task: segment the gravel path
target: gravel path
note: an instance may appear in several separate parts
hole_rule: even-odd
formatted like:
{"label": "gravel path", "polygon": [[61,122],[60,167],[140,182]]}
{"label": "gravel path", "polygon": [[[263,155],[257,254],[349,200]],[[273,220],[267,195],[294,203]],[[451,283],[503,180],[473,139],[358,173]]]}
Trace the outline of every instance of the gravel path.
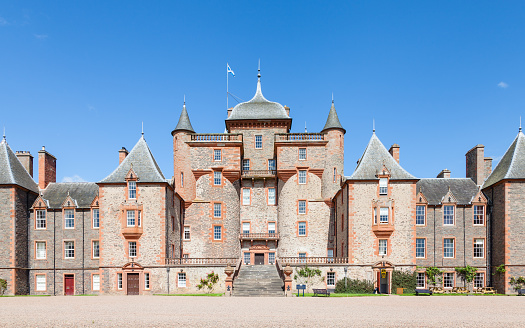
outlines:
{"label": "gravel path", "polygon": [[289,325],[300,326],[404,326],[432,327],[439,326],[514,327],[525,326],[525,297],[493,296],[435,296],[405,297],[400,296],[333,298],[242,298],[210,297],[130,296],[73,297],[58,296],[54,297],[8,297],[0,298],[0,307],[1,311],[0,326],[63,327],[135,326],[164,327],[182,325],[186,326],[245,327],[272,327]]}

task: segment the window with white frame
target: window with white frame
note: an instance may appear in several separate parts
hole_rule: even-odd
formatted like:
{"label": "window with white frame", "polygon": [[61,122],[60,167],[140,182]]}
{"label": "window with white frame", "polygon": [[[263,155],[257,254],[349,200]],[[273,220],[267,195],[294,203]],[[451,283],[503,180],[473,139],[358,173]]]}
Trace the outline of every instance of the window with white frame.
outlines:
{"label": "window with white frame", "polygon": [[454,206],[450,205],[445,205],[444,207],[443,205],[444,221],[444,225],[454,225]]}
{"label": "window with white frame", "polygon": [[334,250],[332,249],[328,249],[327,252],[327,257],[332,258],[334,257]]}
{"label": "window with white frame", "polygon": [[222,203],[214,203],[213,206],[214,211],[213,212],[214,218],[221,218],[222,216]]}
{"label": "window with white frame", "polygon": [[304,252],[299,252],[298,255],[299,258],[306,258],[306,253]]}
{"label": "window with white frame", "polygon": [[42,241],[40,242],[36,242],[36,259],[46,259],[47,254],[46,253],[46,242]]}
{"label": "window with white frame", "polygon": [[[375,207],[374,206],[373,211],[374,224],[377,224],[377,208]],[[342,228],[341,228],[343,231],[344,218],[342,218]]]}
{"label": "window with white frame", "polygon": [[99,258],[100,256],[100,245],[98,240],[96,241],[92,241],[92,252],[93,258]]}
{"label": "window with white frame", "polygon": [[146,289],[150,289],[150,273],[144,273],[144,288]]}
{"label": "window with white frame", "polygon": [[483,258],[484,256],[484,239],[480,238],[476,238],[475,240],[474,238],[473,257],[476,258]]}
{"label": "window with white frame", "polygon": [[454,273],[450,272],[445,272],[443,275],[443,287],[446,288],[450,288],[454,287]]}
{"label": "window with white frame", "polygon": [[452,238],[445,238],[443,241],[444,254],[444,258],[454,258],[455,249],[454,248],[454,239]]}
{"label": "window with white frame", "polygon": [[248,222],[243,222],[243,228],[242,226],[243,231],[242,229],[243,234],[249,234],[250,232],[250,223]]}
{"label": "window with white frame", "polygon": [[220,149],[214,149],[214,161],[220,161],[222,160],[221,151]]}
{"label": "window with white frame", "polygon": [[214,185],[221,185],[222,176],[222,172],[218,171],[214,171]]}
{"label": "window with white frame", "polygon": [[262,135],[255,135],[255,149],[262,149]]}
{"label": "window with white frame", "polygon": [[306,184],[306,175],[307,171],[305,170],[299,170],[298,174],[299,176],[299,184]]}
{"label": "window with white frame", "polygon": [[275,205],[276,203],[276,199],[275,188],[268,188],[268,205]]}
{"label": "window with white frame", "polygon": [[480,288],[484,287],[484,273],[482,272],[478,272],[475,274],[474,281],[474,287],[476,288]]}
{"label": "window with white frame", "polygon": [[243,188],[242,199],[242,204],[245,205],[250,205],[250,200],[251,202],[250,196],[251,198],[251,192],[250,188]]}
{"label": "window with white frame", "polygon": [[117,289],[121,290],[123,287],[123,280],[122,273],[118,273],[117,276]]}
{"label": "window with white frame", "polygon": [[64,244],[64,258],[74,258],[75,256],[75,250],[74,241],[65,241]]}
{"label": "window with white frame", "polygon": [[389,220],[389,208],[385,207],[381,207],[380,210],[380,224],[388,224]]}
{"label": "window with white frame", "polygon": [[244,264],[250,264],[251,256],[252,255],[248,252],[245,252],[244,255]]}
{"label": "window with white frame", "polygon": [[388,179],[386,178],[380,178],[379,183],[379,194],[382,195],[387,195],[388,193]]}
{"label": "window with white frame", "polygon": [[426,248],[425,241],[427,241],[423,238],[417,238],[416,241],[416,258],[425,258]]}
{"label": "window with white frame", "polygon": [[93,208],[92,211],[92,218],[93,228],[98,228],[100,227],[99,210],[98,208]]}
{"label": "window with white frame", "polygon": [[44,274],[40,274],[36,275],[36,291],[46,291],[46,275]]}
{"label": "window with white frame", "polygon": [[382,256],[386,256],[387,254],[388,244],[388,240],[386,239],[379,239],[379,255]]}
{"label": "window with white frame", "polygon": [[268,258],[269,264],[274,264],[275,262],[275,253],[273,252],[269,252],[268,254]]}
{"label": "window with white frame", "polygon": [[222,240],[222,226],[214,226],[214,240]]}
{"label": "window with white frame", "polygon": [[134,210],[127,210],[127,227],[135,227],[135,223],[136,215]]}
{"label": "window with white frame", "polygon": [[298,203],[298,214],[306,214],[306,200],[299,200]]}
{"label": "window with white frame", "polygon": [[268,233],[273,234],[275,234],[276,231],[276,227],[275,222],[269,222],[268,225]]}
{"label": "window with white frame", "polygon": [[268,169],[271,170],[276,170],[276,164],[275,159],[269,159],[268,162]]}
{"label": "window with white frame", "polygon": [[306,160],[307,156],[306,148],[299,148],[299,160]]}
{"label": "window with white frame", "polygon": [[476,225],[484,225],[484,206],[476,205],[474,207],[474,220],[473,224]]}
{"label": "window with white frame", "polygon": [[46,210],[36,210],[36,229],[46,229]]}
{"label": "window with white frame", "polygon": [[243,159],[242,164],[242,170],[245,171],[249,171],[250,169],[250,160],[248,159]]}
{"label": "window with white frame", "polygon": [[190,258],[189,257],[189,254],[185,253],[187,254],[183,254],[183,258],[186,259]]}
{"label": "window with white frame", "polygon": [[337,170],[336,168],[333,168],[333,180],[334,184],[336,182]]}
{"label": "window with white frame", "polygon": [[141,211],[137,211],[138,213],[137,221],[138,225],[138,227],[141,227]]}
{"label": "window with white frame", "polygon": [[128,247],[129,257],[136,257],[137,255],[137,243],[135,241],[132,241],[128,242]]}
{"label": "window with white frame", "polygon": [[306,222],[299,222],[298,225],[298,235],[301,236],[306,236]]}
{"label": "window with white frame", "polygon": [[181,187],[184,187],[184,174],[185,173],[181,172],[180,181],[181,181],[180,183]]}
{"label": "window with white frame", "polygon": [[178,281],[177,283],[178,287],[186,287],[186,273],[182,272],[179,272],[178,275]]}
{"label": "window with white frame", "polygon": [[425,273],[423,272],[418,272],[416,276],[416,288],[425,288]]}
{"label": "window with white frame", "polygon": [[98,274],[93,274],[92,277],[92,287],[94,291],[99,291],[100,289],[100,275]]}
{"label": "window with white frame", "polygon": [[131,199],[136,199],[136,181],[129,181],[128,184],[128,198]]}
{"label": "window with white frame", "polygon": [[425,206],[421,205],[417,205],[416,208],[416,225],[425,225]]}
{"label": "window with white frame", "polygon": [[327,272],[326,280],[327,286],[335,286],[335,272]]}
{"label": "window with white frame", "polygon": [[70,209],[68,209],[64,211],[65,223],[65,228],[68,229],[72,229],[75,227],[74,214],[74,210]]}
{"label": "window with white frame", "polygon": [[190,227],[188,226],[184,226],[184,234],[183,236],[184,240],[190,240],[190,235],[191,237],[190,231]]}

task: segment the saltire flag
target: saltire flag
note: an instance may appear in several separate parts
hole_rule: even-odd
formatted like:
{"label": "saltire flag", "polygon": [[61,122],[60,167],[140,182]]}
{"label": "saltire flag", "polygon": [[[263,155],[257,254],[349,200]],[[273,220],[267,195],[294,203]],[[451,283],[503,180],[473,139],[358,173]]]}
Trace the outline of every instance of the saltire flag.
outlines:
{"label": "saltire flag", "polygon": [[228,63],[227,64],[227,73],[231,73],[235,78],[235,74],[234,72],[230,67]]}

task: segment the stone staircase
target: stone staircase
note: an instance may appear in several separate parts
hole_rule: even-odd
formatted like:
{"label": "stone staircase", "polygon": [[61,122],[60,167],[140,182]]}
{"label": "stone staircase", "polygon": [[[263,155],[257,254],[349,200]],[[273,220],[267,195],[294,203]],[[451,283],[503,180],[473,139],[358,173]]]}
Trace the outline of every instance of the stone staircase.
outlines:
{"label": "stone staircase", "polygon": [[234,286],[232,295],[238,297],[284,297],[283,282],[279,276],[276,267],[273,265],[243,265],[240,270],[238,276],[235,278],[233,286]]}

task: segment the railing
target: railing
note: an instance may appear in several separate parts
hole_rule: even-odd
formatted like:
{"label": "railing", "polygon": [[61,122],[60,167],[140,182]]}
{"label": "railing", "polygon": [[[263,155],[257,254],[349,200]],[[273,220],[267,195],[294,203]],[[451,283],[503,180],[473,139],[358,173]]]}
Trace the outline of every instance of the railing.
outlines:
{"label": "railing", "polygon": [[267,177],[272,176],[272,177],[276,175],[276,170],[243,170],[242,172],[242,176],[245,177]]}
{"label": "railing", "polygon": [[265,239],[271,240],[275,240],[279,239],[279,234],[277,233],[241,233],[240,235],[240,239],[247,240],[245,239],[254,240],[267,240]]}
{"label": "railing", "polygon": [[240,258],[166,258],[165,261],[166,265],[225,265],[229,264],[233,266],[237,264]]}
{"label": "railing", "polygon": [[191,134],[191,141],[203,141],[207,142],[212,141],[242,141],[242,134]]}
{"label": "railing", "polygon": [[346,257],[279,257],[280,265],[293,264],[349,264],[349,259]]}
{"label": "railing", "polygon": [[285,134],[275,134],[275,141],[324,141],[325,139],[325,134],[321,133],[287,133]]}

